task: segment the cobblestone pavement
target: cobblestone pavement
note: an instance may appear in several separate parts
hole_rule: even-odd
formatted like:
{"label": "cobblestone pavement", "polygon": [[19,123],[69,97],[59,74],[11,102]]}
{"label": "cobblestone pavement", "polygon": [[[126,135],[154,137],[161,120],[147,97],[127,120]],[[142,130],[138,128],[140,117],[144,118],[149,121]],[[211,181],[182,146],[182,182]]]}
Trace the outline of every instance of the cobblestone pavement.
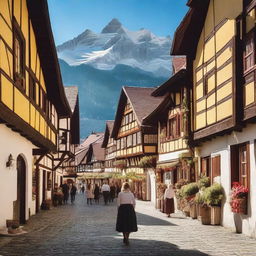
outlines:
{"label": "cobblestone pavement", "polygon": [[49,256],[84,255],[97,256],[99,255],[110,256],[130,255],[135,256],[151,255],[174,256],[199,256],[203,255],[220,256],[232,256],[230,255],[252,256],[256,256],[256,241],[243,235],[234,233],[220,226],[205,226],[200,224],[197,220],[193,220],[176,215],[171,218],[167,218],[164,214],[154,209],[150,203],[138,201],[136,207],[139,229],[139,231],[131,234],[129,247],[122,244],[122,234],[115,232],[116,207],[115,203],[110,205],[104,206],[102,202],[98,205],[87,206],[82,195],[78,195],[74,205],[71,204],[54,208],[49,211],[42,211],[35,216],[31,217],[24,229],[29,232],[21,236],[13,237],[0,237],[0,255],[7,256]]}

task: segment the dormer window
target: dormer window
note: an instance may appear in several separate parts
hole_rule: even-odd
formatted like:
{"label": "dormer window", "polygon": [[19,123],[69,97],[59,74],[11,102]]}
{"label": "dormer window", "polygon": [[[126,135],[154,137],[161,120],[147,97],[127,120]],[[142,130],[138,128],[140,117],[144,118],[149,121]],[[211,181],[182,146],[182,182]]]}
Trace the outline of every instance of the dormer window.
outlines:
{"label": "dormer window", "polygon": [[25,90],[25,41],[21,31],[18,24],[14,20],[13,39],[13,54],[14,74],[14,80],[16,85],[21,89]]}

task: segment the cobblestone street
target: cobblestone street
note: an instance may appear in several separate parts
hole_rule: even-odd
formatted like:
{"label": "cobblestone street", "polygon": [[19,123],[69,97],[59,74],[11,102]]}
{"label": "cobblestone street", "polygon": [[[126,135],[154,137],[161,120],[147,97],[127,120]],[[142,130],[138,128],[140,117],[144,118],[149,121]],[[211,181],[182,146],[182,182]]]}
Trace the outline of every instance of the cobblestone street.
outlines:
{"label": "cobblestone street", "polygon": [[203,226],[198,221],[179,217],[168,218],[163,214],[153,208],[150,203],[138,201],[136,209],[138,219],[139,231],[131,234],[130,245],[125,247],[122,242],[122,235],[115,232],[116,204],[105,206],[103,204],[97,205],[87,206],[82,195],[78,195],[77,200],[74,205],[67,205],[51,209],[50,211],[42,211],[37,215],[32,217],[24,228],[29,233],[24,235],[15,237],[0,237],[0,255],[6,256],[31,255],[35,256],[82,255],[98,255],[111,256],[124,254],[129,255],[173,255],[177,256],[182,255],[186,256],[213,255],[225,256],[230,255],[252,256],[256,254],[256,244],[255,240],[238,234],[233,233],[225,228],[212,226]]}

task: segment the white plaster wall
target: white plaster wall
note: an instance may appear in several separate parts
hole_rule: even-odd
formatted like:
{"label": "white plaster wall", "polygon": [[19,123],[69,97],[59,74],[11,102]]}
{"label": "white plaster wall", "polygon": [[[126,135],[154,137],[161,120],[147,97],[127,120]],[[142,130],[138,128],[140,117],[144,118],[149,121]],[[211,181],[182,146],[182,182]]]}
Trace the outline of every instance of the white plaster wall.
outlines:
{"label": "white plaster wall", "polygon": [[[29,141],[18,133],[14,132],[3,124],[0,124],[0,185],[1,189],[0,204],[2,206],[0,209],[0,227],[2,228],[6,226],[6,219],[13,219],[13,201],[17,200],[17,177],[16,160],[19,154],[21,154],[25,160],[27,173],[26,178],[26,219],[29,219],[29,214],[35,214],[35,201],[32,200],[32,163],[33,165],[32,149],[36,147]],[[15,161],[12,167],[6,167],[6,163],[11,153]]]}
{"label": "white plaster wall", "polygon": [[156,205],[156,177],[155,173],[153,169],[149,170],[148,169],[147,182],[151,183],[150,184],[150,199],[153,205]]}
{"label": "white plaster wall", "polygon": [[200,157],[208,156],[221,155],[221,174],[220,181],[225,191],[225,197],[223,201],[224,205],[222,211],[222,224],[223,226],[231,228],[235,230],[234,214],[231,212],[231,208],[229,204],[229,199],[231,188],[231,175],[230,152],[230,146],[236,144],[244,143],[250,141],[250,185],[249,206],[250,204],[248,215],[241,215],[242,229],[242,233],[247,234],[245,235],[256,237],[256,181],[256,173],[255,150],[255,146],[254,141],[256,138],[256,124],[250,124],[240,132],[234,132],[230,135],[227,135],[222,137],[218,137],[211,141],[205,143],[199,149]]}

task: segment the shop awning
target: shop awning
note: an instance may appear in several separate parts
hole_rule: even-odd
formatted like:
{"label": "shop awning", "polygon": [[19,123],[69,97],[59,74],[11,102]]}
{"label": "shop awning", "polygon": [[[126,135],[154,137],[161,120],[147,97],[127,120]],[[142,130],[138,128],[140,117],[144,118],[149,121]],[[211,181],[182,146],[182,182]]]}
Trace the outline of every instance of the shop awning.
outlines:
{"label": "shop awning", "polygon": [[180,161],[174,161],[170,162],[165,162],[157,163],[157,169],[161,169],[165,170],[168,169],[170,171],[174,170],[176,166],[180,164]]}

